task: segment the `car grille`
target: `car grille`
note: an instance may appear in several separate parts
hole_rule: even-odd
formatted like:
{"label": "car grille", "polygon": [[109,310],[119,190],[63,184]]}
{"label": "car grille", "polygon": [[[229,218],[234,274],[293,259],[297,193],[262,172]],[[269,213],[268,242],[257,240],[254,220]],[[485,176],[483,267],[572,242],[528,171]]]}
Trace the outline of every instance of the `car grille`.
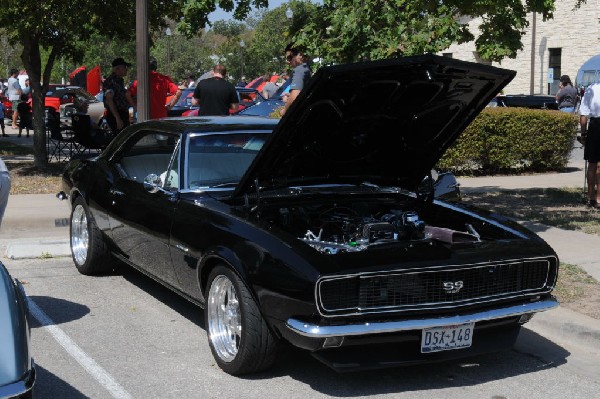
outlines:
{"label": "car grille", "polygon": [[340,276],[329,276],[321,278],[317,284],[317,302],[323,315],[344,315],[391,311],[430,309],[467,304],[484,300],[507,298],[540,292],[548,292],[553,284],[555,273],[551,273],[549,259],[533,259],[494,264],[483,264],[426,268],[417,270],[397,271],[386,274],[367,274]]}

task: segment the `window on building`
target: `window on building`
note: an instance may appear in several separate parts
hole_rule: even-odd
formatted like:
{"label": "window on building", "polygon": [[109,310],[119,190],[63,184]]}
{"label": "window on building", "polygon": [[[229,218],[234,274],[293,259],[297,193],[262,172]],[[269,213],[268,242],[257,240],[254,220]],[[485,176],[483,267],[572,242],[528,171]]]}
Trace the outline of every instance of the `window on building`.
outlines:
{"label": "window on building", "polygon": [[548,89],[547,94],[553,95],[557,94],[559,81],[561,74],[561,58],[562,48],[549,48],[548,75]]}

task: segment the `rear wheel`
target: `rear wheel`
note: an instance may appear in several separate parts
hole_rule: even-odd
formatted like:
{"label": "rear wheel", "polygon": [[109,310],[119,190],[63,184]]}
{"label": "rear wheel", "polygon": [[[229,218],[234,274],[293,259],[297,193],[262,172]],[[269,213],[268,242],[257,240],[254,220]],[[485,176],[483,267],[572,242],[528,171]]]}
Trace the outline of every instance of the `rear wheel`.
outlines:
{"label": "rear wheel", "polygon": [[71,214],[70,227],[70,244],[73,260],[79,272],[86,275],[94,275],[104,273],[112,270],[113,262],[101,232],[97,226],[91,214],[87,205],[82,197],[77,197],[74,202]]}
{"label": "rear wheel", "polygon": [[230,374],[237,375],[261,371],[269,367],[275,360],[278,345],[275,337],[268,327],[261,314],[256,302],[243,282],[231,269],[223,266],[218,266],[209,274],[207,302],[205,309],[205,316],[209,344],[214,357],[221,369]]}

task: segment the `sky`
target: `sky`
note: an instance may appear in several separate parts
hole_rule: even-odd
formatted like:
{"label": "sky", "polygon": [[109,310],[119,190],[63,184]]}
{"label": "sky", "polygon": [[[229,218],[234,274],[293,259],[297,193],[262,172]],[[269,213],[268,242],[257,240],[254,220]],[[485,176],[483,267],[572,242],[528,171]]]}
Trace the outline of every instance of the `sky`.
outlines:
{"label": "sky", "polygon": [[[232,13],[228,13],[217,7],[217,11],[210,14],[209,19],[212,22],[225,19],[232,19]],[[279,7],[283,3],[287,3],[289,0],[268,0],[269,5],[268,10],[273,9]],[[250,12],[251,15],[255,9],[253,8]]]}
{"label": "sky", "polygon": [[[232,13],[228,13],[222,10],[217,7],[217,11],[210,14],[209,19],[212,22],[225,19],[232,19]],[[270,10],[276,8],[280,6],[284,3],[288,3],[290,0],[268,0],[269,6],[267,9]],[[314,3],[322,3],[322,0],[310,0]],[[257,9],[252,9],[249,14],[253,14],[251,13]]]}

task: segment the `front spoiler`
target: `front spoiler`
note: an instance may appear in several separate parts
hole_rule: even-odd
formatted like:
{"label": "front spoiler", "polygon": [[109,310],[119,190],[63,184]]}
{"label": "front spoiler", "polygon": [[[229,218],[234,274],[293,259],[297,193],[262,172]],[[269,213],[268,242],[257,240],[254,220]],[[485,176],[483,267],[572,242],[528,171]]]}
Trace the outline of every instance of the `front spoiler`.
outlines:
{"label": "front spoiler", "polygon": [[506,318],[550,310],[559,306],[558,301],[553,297],[539,301],[463,315],[424,319],[416,319],[356,324],[321,326],[291,318],[287,320],[286,325],[290,330],[300,335],[311,338],[320,338],[390,333],[439,327],[448,326]]}

